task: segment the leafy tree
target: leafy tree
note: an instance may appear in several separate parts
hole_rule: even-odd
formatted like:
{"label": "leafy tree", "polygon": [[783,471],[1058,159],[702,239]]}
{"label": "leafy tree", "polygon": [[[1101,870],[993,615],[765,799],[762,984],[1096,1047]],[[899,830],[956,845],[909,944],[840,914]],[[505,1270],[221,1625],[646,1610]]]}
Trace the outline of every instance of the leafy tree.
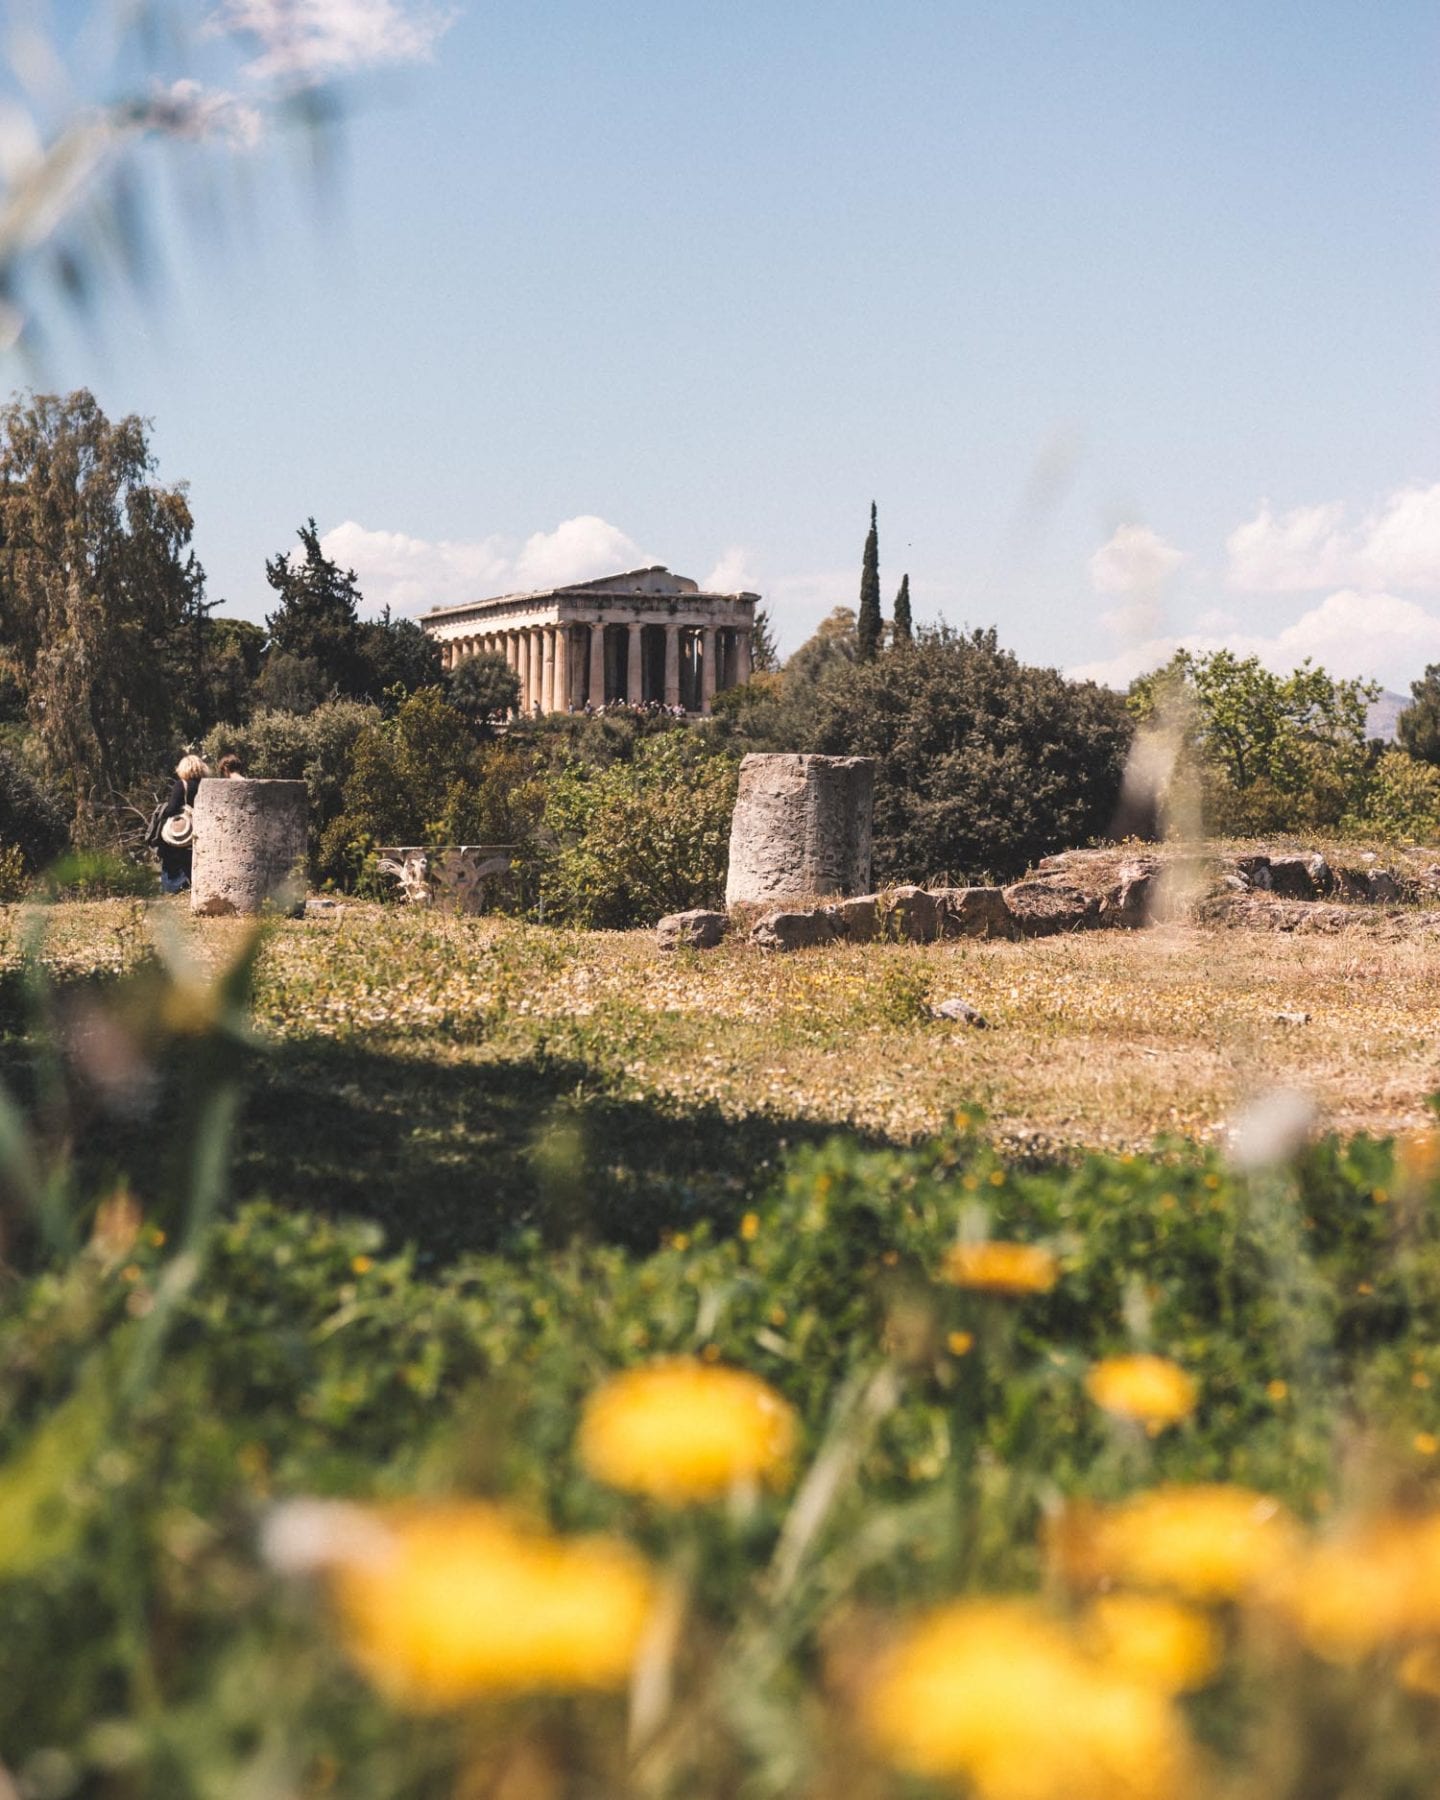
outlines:
{"label": "leafy tree", "polygon": [[883,629],[879,582],[878,529],[876,504],[872,502],[870,526],[864,549],[859,604],[856,622],[856,653],[859,661],[868,661],[877,654]]}
{"label": "leafy tree", "polygon": [[254,692],[255,701],[261,710],[299,714],[307,713],[334,697],[333,683],[328,682],[318,660],[289,654],[271,649],[267,652]]}
{"label": "leafy tree", "polygon": [[97,804],[109,793],[125,790],[169,758],[177,723],[173,660],[203,611],[204,573],[189,547],[193,523],[183,486],[158,486],[145,422],[133,414],[112,425],[88,390],[64,396],[32,395],[14,399],[0,413],[0,635],[10,648],[42,766],[60,791],[82,838],[92,835]]}
{"label": "leafy tree", "polygon": [[443,681],[443,663],[439,644],[411,619],[392,619],[388,605],[379,618],[361,625],[361,653],[365,664],[368,697],[387,706],[386,695],[400,688],[408,695]]}
{"label": "leafy tree", "polygon": [[550,780],[543,824],[555,842],[541,873],[546,914],[593,928],[622,928],[653,923],[668,912],[722,903],[730,818],[734,803],[737,764],[731,757],[716,752],[690,732],[675,731],[638,741],[633,759],[599,768],[571,763]]}
{"label": "leafy tree", "polygon": [[751,665],[753,673],[769,673],[778,669],[781,663],[770,623],[768,610],[762,607],[755,611],[751,642]]}
{"label": "leafy tree", "polygon": [[30,873],[38,872],[65,848],[67,837],[66,809],[58,796],[42,787],[16,753],[0,745],[0,846],[18,852],[23,867]]}
{"label": "leafy tree", "polygon": [[999,647],[994,630],[957,633],[944,626],[920,628],[912,655],[834,665],[814,690],[813,714],[803,739],[786,747],[827,753],[872,755],[878,759],[875,814],[875,873],[881,881],[1016,875],[1042,854],[1092,841],[1106,832],[1114,815],[1132,726],[1121,697],[1091,683],[1071,683],[1054,670],[1030,667]]}
{"label": "leafy tree", "polygon": [[187,740],[197,739],[216,724],[239,724],[251,714],[264,658],[265,634],[261,627],[247,620],[214,617],[208,603],[192,620],[174,667],[178,729]]}
{"label": "leafy tree", "polygon": [[249,777],[304,780],[309,804],[309,851],[312,875],[320,873],[320,845],[325,829],[341,810],[345,786],[359,735],[381,718],[377,707],[346,700],[322,703],[304,714],[261,709],[241,726],[218,726],[204,739],[203,752],[212,769],[226,752],[238,754]]}
{"label": "leafy tree", "polygon": [[913,626],[908,572],[903,575],[895,601],[893,619],[893,643],[896,645],[913,642]]}
{"label": "leafy tree", "polygon": [[465,658],[449,675],[446,692],[449,703],[458,710],[475,726],[483,725],[494,714],[504,715],[519,706],[521,684],[518,676],[502,654],[488,652]]}
{"label": "leafy tree", "polygon": [[1397,727],[1400,742],[1411,756],[1430,764],[1440,764],[1440,664],[1427,665],[1422,679],[1411,684],[1412,703],[1399,716]]}
{"label": "leafy tree", "polygon": [[718,693],[713,708],[721,733],[742,749],[792,751],[807,748],[814,728],[819,687],[832,669],[853,664],[857,655],[855,610],[847,607],[835,608],[805,643],[791,655],[782,670],[759,674],[745,685]]}
{"label": "leafy tree", "polygon": [[322,841],[322,869],[335,877],[358,872],[366,855],[381,843],[432,844],[448,842],[454,822],[475,776],[476,735],[467,717],[448,703],[439,687],[427,687],[406,699],[391,718],[371,721],[356,739],[343,789],[343,809],[327,828]]}
{"label": "leafy tree", "polygon": [[1379,756],[1365,785],[1362,802],[1343,822],[1348,830],[1376,833],[1397,840],[1434,843],[1440,836],[1440,767],[1400,750],[1390,749]]}
{"label": "leafy tree", "polygon": [[1203,777],[1206,823],[1213,829],[1238,833],[1336,825],[1360,795],[1368,765],[1366,713],[1379,688],[1363,681],[1336,679],[1307,660],[1287,677],[1274,675],[1255,658],[1222,651],[1198,655],[1182,650],[1162,669],[1132,684],[1130,706],[1142,723],[1164,717],[1178,728]]}
{"label": "leafy tree", "polygon": [[323,553],[313,517],[297,530],[304,554],[298,558],[286,552],[266,561],[266,581],[280,597],[279,607],[266,620],[271,655],[287,656],[315,665],[325,692],[344,697],[360,697],[368,692],[370,669],[365,653],[365,634],[357,613],[361,596],[354,570],[344,571]]}

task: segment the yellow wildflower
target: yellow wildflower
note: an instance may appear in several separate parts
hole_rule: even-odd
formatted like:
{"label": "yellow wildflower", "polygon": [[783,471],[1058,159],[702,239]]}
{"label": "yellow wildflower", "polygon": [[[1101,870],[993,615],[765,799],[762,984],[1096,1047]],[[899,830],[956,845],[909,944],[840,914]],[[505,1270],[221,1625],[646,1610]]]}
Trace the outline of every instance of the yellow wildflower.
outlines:
{"label": "yellow wildflower", "polygon": [[868,1731],[892,1762],[925,1777],[965,1777],[981,1800],[1178,1800],[1189,1788],[1189,1747],[1171,1701],[1152,1686],[1128,1680],[1085,1655],[1070,1635],[1033,1605],[1017,1601],[990,1600],[957,1603],[920,1622],[881,1666],[866,1703]]}
{"label": "yellow wildflower", "polygon": [[1440,1699],[1440,1647],[1432,1641],[1417,1645],[1407,1652],[1399,1664],[1398,1675],[1401,1685],[1409,1691],[1434,1699]]}
{"label": "yellow wildflower", "polygon": [[298,1516],[271,1534],[272,1556],[286,1567],[321,1565],[330,1575],[347,1649],[376,1685],[400,1704],[423,1710],[448,1707],[482,1695],[539,1690],[609,1689],[625,1685],[649,1614],[653,1587],[644,1566],[628,1547],[608,1539],[559,1539],[525,1528],[495,1508],[475,1502],[457,1501],[376,1510],[302,1502],[290,1510]]}
{"label": "yellow wildflower", "polygon": [[947,1339],[947,1346],[952,1355],[961,1356],[968,1354],[974,1344],[973,1334],[967,1331],[956,1330],[949,1333]]}
{"label": "yellow wildflower", "polygon": [[753,1241],[758,1235],[760,1230],[760,1220],[758,1214],[752,1211],[743,1215],[738,1233],[745,1242]]}
{"label": "yellow wildflower", "polygon": [[793,1409],[767,1385],[744,1371],[676,1359],[623,1373],[608,1381],[589,1401],[580,1427],[580,1459],[592,1475],[610,1485],[678,1503],[716,1498],[739,1484],[778,1477],[789,1460],[796,1436]]}
{"label": "yellow wildflower", "polygon": [[1283,1379],[1275,1378],[1268,1382],[1265,1390],[1268,1398],[1274,1403],[1279,1404],[1287,1399],[1289,1392],[1288,1385]]}
{"label": "yellow wildflower", "polygon": [[1061,1519],[1051,1543],[1064,1574],[1081,1585],[1112,1580],[1144,1588],[1168,1589],[1197,1601],[1233,1599],[1287,1567],[1295,1552],[1299,1534],[1289,1513],[1272,1498],[1235,1486],[1201,1484],[1158,1488],[1099,1512],[1076,1508]]}
{"label": "yellow wildflower", "polygon": [[1356,1661],[1385,1644],[1440,1633],[1440,1515],[1383,1517],[1317,1544],[1295,1569],[1280,1598],[1304,1641],[1320,1655],[1340,1663]]}
{"label": "yellow wildflower", "polygon": [[942,1272],[947,1281],[964,1288],[1016,1296],[1048,1292],[1054,1287],[1058,1278],[1058,1263],[1053,1254],[1042,1247],[1017,1243],[992,1241],[956,1244],[946,1254]]}
{"label": "yellow wildflower", "polygon": [[360,1254],[353,1257],[351,1261],[351,1271],[357,1275],[363,1275],[369,1272],[374,1266],[372,1258],[368,1255]]}
{"label": "yellow wildflower", "polygon": [[1211,1620],[1198,1610],[1162,1596],[1117,1592],[1101,1596],[1092,1604],[1085,1618],[1085,1639],[1092,1652],[1127,1678],[1154,1686],[1163,1692],[1176,1693],[1204,1686],[1220,1664],[1220,1638]]}
{"label": "yellow wildflower", "polygon": [[1440,1450],[1440,1439],[1433,1433],[1422,1431],[1415,1434],[1412,1445],[1419,1454],[1428,1457],[1436,1455]]}
{"label": "yellow wildflower", "polygon": [[1090,1369],[1085,1386],[1090,1396],[1104,1411],[1155,1426],[1171,1425],[1185,1418],[1194,1410],[1196,1398],[1195,1384],[1190,1376],[1172,1361],[1155,1355],[1134,1355],[1105,1359]]}

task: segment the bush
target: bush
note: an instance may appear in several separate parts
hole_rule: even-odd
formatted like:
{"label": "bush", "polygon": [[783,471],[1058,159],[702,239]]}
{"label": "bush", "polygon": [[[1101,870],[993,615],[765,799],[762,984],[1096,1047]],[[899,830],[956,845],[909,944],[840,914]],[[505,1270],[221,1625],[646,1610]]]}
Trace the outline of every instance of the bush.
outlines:
{"label": "bush", "polygon": [[306,783],[309,809],[309,851],[312,874],[319,874],[321,840],[327,826],[341,812],[345,784],[351,770],[356,743],[362,732],[380,717],[377,707],[340,699],[325,703],[303,713],[269,710],[258,711],[244,726],[220,726],[208,734],[202,749],[212,769],[226,752],[238,755],[247,775],[258,778],[302,780]]}
{"label": "bush", "polygon": [[25,871],[34,874],[62,851],[68,839],[66,811],[59,798],[39,783],[14,751],[0,744],[0,845],[18,852]]}
{"label": "bush", "polygon": [[815,718],[799,750],[877,757],[874,866],[877,881],[922,881],[941,878],[1013,877],[1044,853],[1084,844],[1106,833],[1114,819],[1132,727],[1121,698],[1091,683],[1071,683],[1056,671],[1030,667],[999,647],[993,630],[962,634],[943,628],[921,631],[915,641],[865,663],[833,662],[815,689]]}
{"label": "bush", "polygon": [[1440,836],[1440,768],[1428,761],[1421,761],[1405,751],[1392,749],[1381,754],[1373,768],[1362,806],[1344,820],[1347,828],[1365,832],[1372,832],[1398,840],[1433,842]]}
{"label": "bush", "polygon": [[541,890],[547,915],[593,928],[624,928],[652,923],[672,911],[722,904],[730,818],[735,796],[737,763],[692,733],[673,731],[638,741],[632,760],[596,767],[571,762],[550,779],[543,823],[554,841],[541,873]]}

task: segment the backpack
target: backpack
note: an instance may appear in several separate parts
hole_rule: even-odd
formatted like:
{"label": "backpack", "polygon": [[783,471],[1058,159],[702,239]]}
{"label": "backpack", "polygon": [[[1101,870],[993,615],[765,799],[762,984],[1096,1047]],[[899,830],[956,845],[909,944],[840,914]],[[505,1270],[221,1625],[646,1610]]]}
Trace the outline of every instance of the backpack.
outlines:
{"label": "backpack", "polygon": [[160,841],[161,833],[167,802],[163,800],[156,803],[149,818],[144,839],[145,847],[156,848]]}

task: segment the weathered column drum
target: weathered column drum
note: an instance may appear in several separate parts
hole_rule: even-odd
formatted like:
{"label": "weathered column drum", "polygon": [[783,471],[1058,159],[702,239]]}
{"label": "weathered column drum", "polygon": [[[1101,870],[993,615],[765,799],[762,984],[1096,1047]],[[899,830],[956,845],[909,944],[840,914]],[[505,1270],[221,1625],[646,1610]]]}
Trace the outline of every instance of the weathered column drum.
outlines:
{"label": "weathered column drum", "polygon": [[749,754],[742,761],[730,842],[726,903],[775,901],[832,895],[843,896],[866,893],[870,888],[875,759],[795,754]]}
{"label": "weathered column drum", "polygon": [[193,913],[208,916],[256,914],[268,904],[296,914],[304,910],[307,837],[307,795],[302,780],[202,779],[194,803],[194,842],[191,899]]}

